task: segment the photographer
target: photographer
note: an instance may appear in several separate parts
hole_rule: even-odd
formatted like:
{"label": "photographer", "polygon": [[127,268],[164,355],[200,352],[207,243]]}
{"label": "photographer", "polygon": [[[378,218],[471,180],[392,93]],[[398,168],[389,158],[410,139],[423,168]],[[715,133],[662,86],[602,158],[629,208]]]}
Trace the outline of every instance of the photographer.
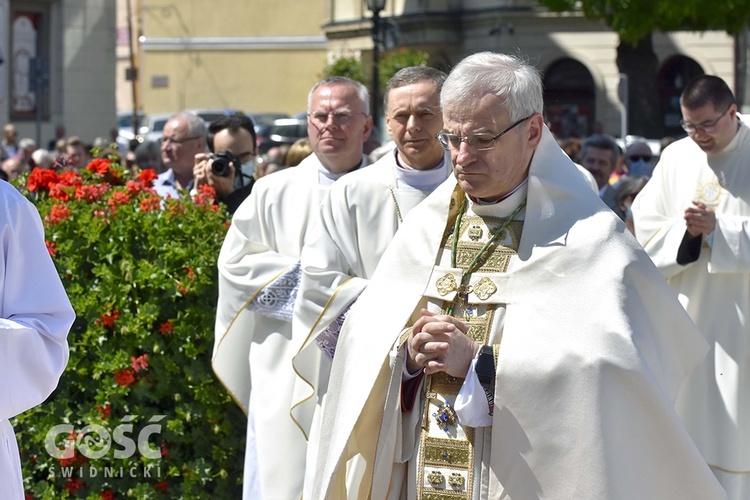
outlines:
{"label": "photographer", "polygon": [[193,171],[194,179],[194,188],[197,189],[205,183],[214,188],[220,201],[226,204],[230,214],[234,212],[251,191],[254,180],[252,176],[257,151],[256,142],[256,135],[252,119],[243,113],[239,112],[232,115],[220,117],[209,125],[207,142],[211,153],[196,153]]}

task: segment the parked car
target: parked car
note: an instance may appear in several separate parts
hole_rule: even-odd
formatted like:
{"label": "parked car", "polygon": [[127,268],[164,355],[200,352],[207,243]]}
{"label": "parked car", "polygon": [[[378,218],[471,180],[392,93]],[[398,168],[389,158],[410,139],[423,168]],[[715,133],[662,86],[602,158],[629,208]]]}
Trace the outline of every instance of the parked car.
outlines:
{"label": "parked car", "polygon": [[166,113],[164,114],[158,114],[150,115],[145,125],[140,129],[139,134],[142,140],[141,142],[148,141],[154,141],[158,142],[161,138],[163,129],[165,125],[173,113]]}
{"label": "parked car", "polygon": [[[127,151],[130,146],[130,141],[136,138],[138,134],[133,130],[132,115],[133,117],[132,111],[117,111],[117,128],[118,134],[116,138],[116,142],[121,150]],[[138,117],[138,127],[139,129],[147,122],[148,118],[146,114],[139,111],[137,115]]]}
{"label": "parked car", "polygon": [[291,145],[299,139],[307,136],[307,120],[298,118],[281,118],[273,121],[271,125],[266,126],[262,126],[258,132],[258,148],[260,153],[263,154],[273,147],[283,145]]}
{"label": "parked car", "polygon": [[203,119],[207,126],[212,122],[221,117],[234,114],[235,110],[226,108],[213,108],[209,109],[192,109],[186,110],[199,116]]}
{"label": "parked car", "polygon": [[256,131],[258,131],[260,127],[267,126],[271,125],[275,120],[285,118],[289,118],[289,115],[285,113],[267,112],[269,113],[252,113],[247,115],[251,117],[255,125]]}

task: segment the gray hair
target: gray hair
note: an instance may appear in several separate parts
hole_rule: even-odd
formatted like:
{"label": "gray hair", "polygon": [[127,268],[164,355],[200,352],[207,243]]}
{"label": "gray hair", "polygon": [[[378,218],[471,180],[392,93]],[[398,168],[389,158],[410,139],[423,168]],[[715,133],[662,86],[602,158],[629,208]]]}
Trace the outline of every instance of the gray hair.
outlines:
{"label": "gray hair", "polygon": [[515,56],[489,52],[481,52],[466,57],[451,71],[443,86],[441,93],[441,105],[444,110],[448,107],[458,105],[468,105],[489,93],[504,99],[504,105],[512,122],[528,117],[535,113],[543,113],[542,81],[539,71],[528,63]]}
{"label": "gray hair", "polygon": [[440,92],[447,77],[444,72],[434,68],[418,66],[410,66],[402,69],[395,73],[389,80],[386,85],[383,98],[384,108],[387,112],[389,101],[389,95],[391,90],[420,82],[428,82],[433,84]]}
{"label": "gray hair", "polygon": [[203,119],[199,116],[193,113],[184,111],[176,114],[171,117],[170,120],[179,119],[184,120],[187,125],[187,133],[189,137],[199,137],[203,138],[204,142],[206,141],[207,131],[206,125]]}
{"label": "gray hair", "polygon": [[357,94],[357,96],[363,105],[365,115],[369,116],[370,112],[370,97],[367,88],[361,83],[347,77],[339,76],[330,76],[319,81],[313,86],[308,95],[307,109],[309,113],[313,95],[318,88],[324,87],[342,85],[350,85],[354,87]]}

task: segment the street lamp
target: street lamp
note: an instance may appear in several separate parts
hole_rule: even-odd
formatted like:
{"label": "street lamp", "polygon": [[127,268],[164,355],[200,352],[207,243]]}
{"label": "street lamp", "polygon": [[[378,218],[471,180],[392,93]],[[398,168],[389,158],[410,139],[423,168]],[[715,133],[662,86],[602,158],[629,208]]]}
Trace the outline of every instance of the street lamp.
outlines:
{"label": "street lamp", "polygon": [[379,67],[380,45],[380,13],[385,7],[386,0],[366,0],[367,7],[372,13],[372,23],[373,57],[372,82],[372,93],[373,97],[372,114],[375,125],[379,123],[380,118],[378,114],[379,98]]}

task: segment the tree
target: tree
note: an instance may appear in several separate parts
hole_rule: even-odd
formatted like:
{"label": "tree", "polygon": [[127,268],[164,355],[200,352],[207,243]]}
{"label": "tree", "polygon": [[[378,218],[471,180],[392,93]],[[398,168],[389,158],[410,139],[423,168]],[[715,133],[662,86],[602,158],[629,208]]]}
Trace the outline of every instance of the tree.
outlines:
{"label": "tree", "polygon": [[653,31],[667,32],[685,30],[697,31],[724,30],[734,35],[740,32],[750,18],[750,3],[746,0],[624,0],[620,1],[606,0],[539,0],[540,4],[556,12],[581,10],[588,19],[601,20],[618,33],[620,40],[617,51],[617,65],[621,72],[629,75],[629,114],[633,133],[649,137],[659,137],[663,134],[657,75],[657,59],[653,49],[652,36]]}

